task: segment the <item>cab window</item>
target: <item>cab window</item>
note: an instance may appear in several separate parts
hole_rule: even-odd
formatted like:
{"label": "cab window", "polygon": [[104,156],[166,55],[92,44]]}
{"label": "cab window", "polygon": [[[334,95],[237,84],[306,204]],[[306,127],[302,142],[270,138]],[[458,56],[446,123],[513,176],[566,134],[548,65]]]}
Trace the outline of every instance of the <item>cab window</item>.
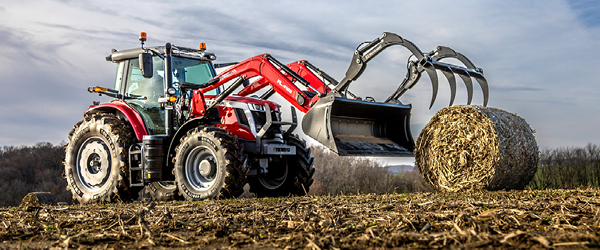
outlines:
{"label": "cab window", "polygon": [[162,60],[156,56],[153,60],[153,78],[144,78],[139,67],[139,59],[130,59],[129,62],[125,88],[125,101],[142,116],[149,135],[156,135],[165,134],[164,119],[164,110],[160,106],[158,99],[164,95],[164,68]]}

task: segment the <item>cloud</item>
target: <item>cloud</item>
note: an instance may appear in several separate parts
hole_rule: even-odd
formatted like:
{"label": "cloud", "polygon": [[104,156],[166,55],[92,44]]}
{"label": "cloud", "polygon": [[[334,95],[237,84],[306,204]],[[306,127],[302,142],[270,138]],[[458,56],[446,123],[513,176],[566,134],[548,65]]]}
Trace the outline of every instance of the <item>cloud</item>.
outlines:
{"label": "cloud", "polygon": [[589,27],[596,27],[600,26],[600,15],[597,13],[600,13],[600,4],[598,1],[590,0],[569,0],[567,2],[572,9],[574,10],[578,17],[583,23],[585,25]]}
{"label": "cloud", "polygon": [[514,92],[531,91],[535,92],[540,91],[545,91],[546,89],[540,87],[522,86],[505,86],[499,85],[501,86],[493,86],[493,91],[499,91]]}
{"label": "cloud", "polygon": [[[332,1],[277,2],[265,1],[221,1],[209,4],[191,1],[174,4],[158,1],[104,1],[100,4],[92,1],[16,1],[0,6],[0,41],[3,45],[0,55],[0,75],[4,89],[0,94],[0,120],[0,145],[33,144],[42,140],[58,143],[63,140],[73,124],[82,118],[82,113],[95,97],[84,92],[87,86],[112,86],[116,66],[103,60],[112,48],[125,49],[139,46],[138,35],[141,30],[149,33],[148,45],[171,43],[193,48],[200,42],[207,42],[210,50],[217,53],[218,62],[239,61],[256,54],[270,53],[285,63],[305,58],[340,81],[344,75],[354,50],[359,43],[372,40],[385,31],[394,32],[411,41],[427,52],[439,45],[449,46],[466,55],[478,66],[483,68],[490,87],[490,105],[521,114],[538,130],[538,140],[542,146],[581,145],[600,140],[592,125],[599,124],[596,107],[600,105],[597,75],[600,63],[598,20],[598,4],[594,1],[552,1],[534,2],[512,1],[493,2],[481,1],[445,2],[435,1],[396,2]],[[372,96],[379,100],[386,98],[404,78],[408,53],[404,48],[390,48],[372,60],[361,78],[351,85],[351,90],[362,96]],[[449,89],[442,75],[437,103],[430,111],[431,85],[427,76],[423,76],[420,82],[402,97],[403,103],[413,103],[413,134],[417,135],[420,129],[436,111],[448,105]],[[465,87],[458,79],[456,103],[466,103]],[[474,82],[474,104],[483,102],[480,90]]]}

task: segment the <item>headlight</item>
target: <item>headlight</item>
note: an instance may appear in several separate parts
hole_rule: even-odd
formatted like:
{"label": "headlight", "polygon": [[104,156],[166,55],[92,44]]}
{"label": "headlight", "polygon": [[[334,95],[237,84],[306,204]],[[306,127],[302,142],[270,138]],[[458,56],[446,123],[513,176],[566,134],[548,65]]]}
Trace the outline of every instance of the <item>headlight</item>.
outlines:
{"label": "headlight", "polygon": [[168,94],[171,95],[175,95],[177,93],[176,89],[172,88],[168,88],[167,91]]}
{"label": "headlight", "polygon": [[263,111],[264,113],[265,109],[264,106],[256,104],[249,103],[248,106],[249,104],[249,109],[252,111]]}

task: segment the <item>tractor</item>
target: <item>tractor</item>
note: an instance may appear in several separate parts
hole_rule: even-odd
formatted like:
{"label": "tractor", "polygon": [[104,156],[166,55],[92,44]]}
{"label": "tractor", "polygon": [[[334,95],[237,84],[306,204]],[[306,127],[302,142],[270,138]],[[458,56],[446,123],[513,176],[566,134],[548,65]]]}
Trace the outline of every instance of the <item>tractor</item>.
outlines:
{"label": "tractor", "polygon": [[[301,124],[304,132],[339,155],[378,156],[413,156],[414,142],[409,129],[410,105],[401,104],[399,97],[419,80],[421,72],[427,72],[434,83],[434,100],[437,87],[436,69],[441,70],[453,86],[455,82],[452,73],[460,74],[468,87],[472,76],[481,84],[487,103],[487,85],[481,69],[477,68],[461,54],[446,47],[424,54],[410,42],[392,33],[385,33],[379,38],[357,48],[345,78],[340,83],[305,60],[285,65],[268,54],[257,55],[238,63],[215,65],[216,55],[207,51],[203,42],[197,50],[168,43],[163,46],[144,47],[147,37],[143,31],[140,35],[141,47],[118,51],[114,49],[105,59],[118,65],[113,88],[89,87],[88,92],[113,97],[110,103],[94,102],[69,134],[69,141],[65,148],[65,178],[76,202],[83,203],[126,201],[137,199],[143,188],[154,200],[228,198],[240,196],[246,183],[258,197],[272,196],[305,195],[310,189],[315,171],[310,149],[294,131],[298,123],[296,109],[306,113]],[[396,92],[384,102],[377,102],[372,98],[361,99],[348,91],[348,85],[359,77],[366,67],[366,63],[386,48],[393,45],[401,45],[408,48],[416,57],[416,61],[409,61],[409,73]],[[291,104],[291,121],[282,121],[281,105],[268,100],[276,92]],[[445,57],[463,58],[466,68],[437,61]],[[261,96],[252,95],[268,86]],[[230,66],[218,74],[215,68]],[[472,87],[467,89],[471,98]]]}

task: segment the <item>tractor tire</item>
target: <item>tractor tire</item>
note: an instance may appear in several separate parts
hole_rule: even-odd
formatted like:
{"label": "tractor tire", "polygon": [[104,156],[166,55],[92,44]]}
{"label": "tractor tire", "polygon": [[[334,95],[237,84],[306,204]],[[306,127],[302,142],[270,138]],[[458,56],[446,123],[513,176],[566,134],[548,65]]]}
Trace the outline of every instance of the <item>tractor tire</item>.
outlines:
{"label": "tractor tire", "polygon": [[241,162],[242,154],[237,139],[224,130],[220,128],[212,126],[205,126],[194,129],[181,138],[180,142],[175,151],[175,164],[174,173],[178,190],[180,195],[187,200],[200,200],[212,198],[220,199],[237,197],[243,193],[243,188],[247,181],[246,176],[247,171]]}
{"label": "tractor tire", "polygon": [[159,182],[153,182],[146,185],[145,190],[145,194],[148,194],[152,200],[157,201],[162,201],[181,200],[182,198],[178,193],[176,184],[172,181],[163,181]]}
{"label": "tractor tire", "polygon": [[311,157],[311,150],[307,147],[304,140],[299,139],[297,135],[292,135],[288,140],[288,145],[292,145],[296,146],[296,155],[282,157],[279,161],[270,163],[268,169],[268,175],[262,175],[252,176],[248,178],[250,186],[250,192],[255,193],[257,197],[274,197],[294,195],[302,196],[308,193],[314,180],[313,178],[315,170],[313,167],[314,158]]}
{"label": "tractor tire", "polygon": [[131,125],[122,118],[110,113],[86,114],[84,119],[75,125],[69,136],[69,141],[65,148],[65,155],[64,162],[67,187],[72,193],[74,201],[84,204],[91,203],[123,201],[124,202],[137,199],[141,187],[129,187],[129,177],[128,148],[136,141]]}

